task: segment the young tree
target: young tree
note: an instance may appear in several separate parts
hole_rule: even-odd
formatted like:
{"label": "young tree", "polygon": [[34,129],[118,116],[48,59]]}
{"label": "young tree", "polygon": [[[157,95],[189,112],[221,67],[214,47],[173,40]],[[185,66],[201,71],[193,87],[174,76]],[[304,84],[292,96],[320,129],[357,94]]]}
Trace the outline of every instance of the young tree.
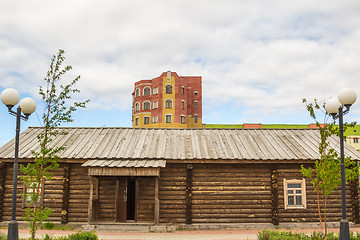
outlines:
{"label": "young tree", "polygon": [[59,83],[61,79],[72,67],[68,65],[63,68],[60,67],[65,59],[64,54],[64,50],[60,49],[58,53],[52,59],[45,79],[46,87],[39,86],[39,93],[42,99],[44,106],[44,111],[42,117],[43,131],[37,136],[40,147],[40,152],[31,151],[35,158],[33,163],[29,163],[26,165],[20,165],[20,169],[25,174],[22,178],[27,189],[23,196],[27,201],[27,205],[26,212],[24,216],[24,220],[30,223],[31,239],[35,239],[36,231],[42,222],[44,222],[53,211],[53,210],[47,207],[43,207],[41,203],[41,197],[44,181],[51,179],[52,175],[51,171],[57,169],[59,165],[57,161],[59,159],[58,154],[66,148],[63,146],[49,146],[53,138],[59,135],[66,135],[67,133],[56,128],[63,123],[73,122],[72,113],[79,108],[85,108],[88,101],[68,103],[73,94],[80,92],[74,86],[81,76],[78,76],[68,84],[64,85]]}
{"label": "young tree", "polygon": [[[321,231],[326,237],[327,231],[327,198],[331,192],[341,184],[340,157],[336,151],[332,148],[330,148],[330,143],[329,138],[333,135],[339,135],[339,130],[331,116],[324,111],[324,105],[321,107],[315,98],[313,103],[308,103],[306,99],[302,99],[310,116],[314,119],[319,130],[320,137],[320,141],[318,150],[320,155],[320,159],[316,160],[314,168],[304,168],[303,164],[300,171],[306,178],[310,178],[317,194],[317,204]],[[346,181],[352,181],[356,179],[358,175],[358,167],[354,161],[351,161],[350,157],[345,157],[346,177]],[[323,123],[321,123],[317,120],[316,111],[322,111],[324,115]],[[344,123],[344,131],[348,127],[353,127],[356,123]],[[324,223],[325,231],[323,231],[323,221]]]}

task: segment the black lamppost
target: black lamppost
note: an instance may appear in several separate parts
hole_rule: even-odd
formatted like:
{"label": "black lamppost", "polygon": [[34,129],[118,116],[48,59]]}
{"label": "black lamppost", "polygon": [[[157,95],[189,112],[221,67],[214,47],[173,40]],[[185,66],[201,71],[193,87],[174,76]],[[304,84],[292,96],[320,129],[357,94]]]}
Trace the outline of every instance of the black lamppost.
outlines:
{"label": "black lamppost", "polygon": [[[33,113],[36,109],[36,105],[35,101],[31,98],[25,98],[21,100],[16,112],[11,109],[18,103],[19,99],[19,93],[15,89],[11,88],[6,88],[1,94],[1,100],[8,108],[10,114],[16,117],[16,129],[15,148],[15,152],[13,172],[13,181],[12,204],[12,211],[11,220],[8,226],[8,233],[7,240],[19,240],[18,231],[18,224],[16,220],[16,206],[18,175],[18,161],[19,143],[20,121],[22,119],[26,121],[28,119],[29,115]],[[22,116],[21,112],[24,114]]]}
{"label": "black lamppost", "polygon": [[[356,101],[357,97],[356,92],[351,89],[347,88],[342,90],[341,90],[338,96],[338,99],[333,98],[328,100],[325,105],[326,110],[334,119],[339,119],[340,146],[341,164],[341,188],[342,210],[342,218],[340,222],[340,240],[350,240],[349,223],[346,216],[346,185],[345,174],[344,151],[343,128],[343,115],[349,112],[351,105]],[[345,110],[342,109],[345,105]]]}

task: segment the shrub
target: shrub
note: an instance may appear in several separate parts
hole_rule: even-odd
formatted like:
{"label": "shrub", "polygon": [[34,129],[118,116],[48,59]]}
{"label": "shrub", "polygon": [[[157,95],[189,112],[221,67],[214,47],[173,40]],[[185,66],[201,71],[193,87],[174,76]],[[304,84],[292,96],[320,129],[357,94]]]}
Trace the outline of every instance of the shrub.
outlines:
{"label": "shrub", "polygon": [[[296,233],[289,231],[282,231],[262,230],[262,231],[258,233],[258,239],[261,240],[322,240],[322,233],[316,232],[314,232],[308,235],[304,233]],[[339,238],[339,234],[337,233],[328,233],[324,239],[325,240],[338,240]],[[350,232],[350,239],[353,240],[360,240],[360,233],[356,232]]]}
{"label": "shrub", "polygon": [[49,230],[54,229],[55,225],[54,223],[46,222],[45,224],[44,222],[43,228]]}

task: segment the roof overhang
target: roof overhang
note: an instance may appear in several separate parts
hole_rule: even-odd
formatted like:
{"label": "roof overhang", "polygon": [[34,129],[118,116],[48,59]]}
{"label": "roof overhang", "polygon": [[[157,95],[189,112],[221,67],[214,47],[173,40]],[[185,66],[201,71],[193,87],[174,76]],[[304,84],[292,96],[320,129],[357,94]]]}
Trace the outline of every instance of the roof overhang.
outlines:
{"label": "roof overhang", "polygon": [[156,176],[160,177],[160,167],[166,167],[166,160],[130,160],[126,159],[118,160],[109,160],[97,159],[95,160],[89,160],[82,165],[82,167],[88,167],[88,172],[90,176]]}

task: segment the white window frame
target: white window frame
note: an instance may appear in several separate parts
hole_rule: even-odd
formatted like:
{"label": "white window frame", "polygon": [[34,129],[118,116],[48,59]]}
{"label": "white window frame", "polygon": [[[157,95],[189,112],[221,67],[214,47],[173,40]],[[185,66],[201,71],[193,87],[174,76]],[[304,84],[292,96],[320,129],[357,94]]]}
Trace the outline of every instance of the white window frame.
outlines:
{"label": "white window frame", "polygon": [[[149,101],[144,101],[143,104],[143,110],[151,110],[151,102]],[[146,109],[145,106],[146,103],[150,104],[149,105],[149,109]]]}
{"label": "white window frame", "polygon": [[[150,116],[144,116],[144,125],[146,125],[150,124]],[[145,120],[145,119],[148,119],[147,124]]]}
{"label": "white window frame", "polygon": [[353,140],[355,140],[352,142],[357,143],[358,143],[358,138],[354,138]]}
{"label": "white window frame", "polygon": [[153,109],[157,109],[158,107],[158,101],[154,101],[153,104]]}
{"label": "white window frame", "polygon": [[135,112],[140,111],[140,104],[141,103],[137,102],[135,104]]}
{"label": "white window frame", "polygon": [[158,87],[154,87],[153,90],[153,94],[158,94]]}
{"label": "white window frame", "polygon": [[138,88],[136,88],[135,93],[135,97],[140,97],[140,89]]}
{"label": "white window frame", "polygon": [[[147,86],[148,87],[144,87],[143,90],[143,96],[151,96],[151,88]],[[149,89],[149,95],[145,95],[145,90],[148,89]]]}
{"label": "white window frame", "polygon": [[[172,114],[166,114],[165,117],[165,123],[172,123]],[[170,122],[166,121],[168,120],[167,117],[170,117]]]}
{"label": "white window frame", "polygon": [[[173,86],[171,84],[167,84],[165,87],[165,94],[172,94],[173,92]],[[171,93],[168,93],[167,91],[167,87],[170,86],[171,88]]]}
{"label": "white window frame", "polygon": [[153,116],[152,119],[152,123],[158,123],[158,116]]}
{"label": "white window frame", "polygon": [[[299,179],[294,179],[288,180],[284,178],[283,180],[284,198],[284,208],[285,210],[292,209],[306,209],[306,183],[305,178]],[[292,188],[288,189],[288,184],[293,184],[291,183],[297,184],[301,184],[301,197],[302,205],[288,205],[288,190],[292,190],[290,189]],[[293,195],[296,196],[296,193]],[[296,201],[295,198],[294,201]],[[296,189],[298,188],[293,188]]]}
{"label": "white window frame", "polygon": [[185,124],[186,118],[186,116],[185,115],[181,115],[180,119],[182,124]]}
{"label": "white window frame", "polygon": [[185,87],[183,86],[182,85],[181,90],[182,94],[185,94]]}
{"label": "white window frame", "polygon": [[198,109],[198,101],[196,99],[194,102],[194,109]]}
{"label": "white window frame", "polygon": [[[164,103],[165,108],[168,109],[172,109],[173,107],[173,103],[172,99],[166,99]],[[171,102],[171,106],[169,107],[167,106],[167,102],[170,101]]]}
{"label": "white window frame", "polygon": [[185,109],[185,101],[183,99],[181,102],[181,109]]}

